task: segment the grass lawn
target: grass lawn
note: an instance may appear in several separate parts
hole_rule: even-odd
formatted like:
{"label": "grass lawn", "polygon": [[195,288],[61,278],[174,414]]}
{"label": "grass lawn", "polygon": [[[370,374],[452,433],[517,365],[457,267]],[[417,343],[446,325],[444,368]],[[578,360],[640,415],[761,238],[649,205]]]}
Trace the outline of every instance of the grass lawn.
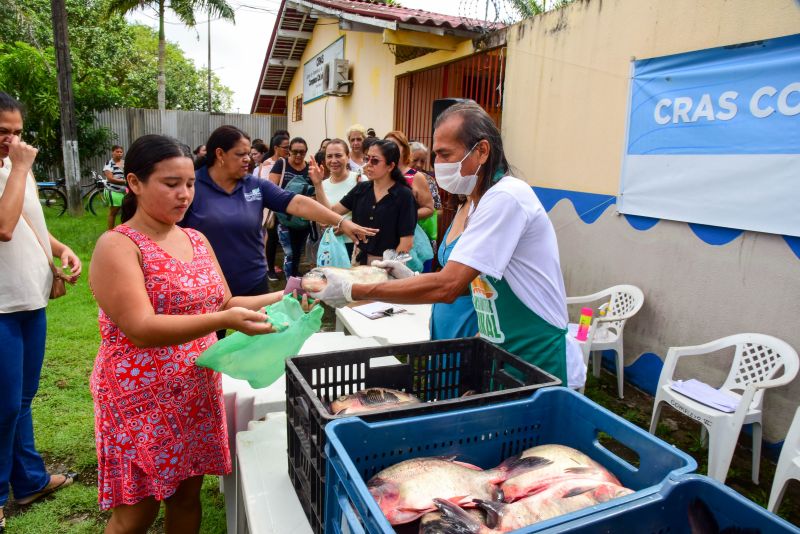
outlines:
{"label": "grass lawn", "polygon": [[[98,216],[86,215],[80,220],[65,215],[61,217],[47,217],[48,226],[52,234],[70,246],[80,257],[84,266],[84,273],[76,286],[69,286],[67,296],[52,302],[48,308],[48,329],[45,361],[38,394],[33,403],[33,414],[37,447],[44,457],[51,471],[69,470],[79,472],[74,485],[26,508],[16,508],[11,499],[6,507],[7,532],[31,534],[76,533],[101,533],[109,516],[100,512],[97,504],[96,467],[93,422],[93,405],[88,383],[99,341],[97,322],[97,307],[88,286],[88,267],[95,242],[105,229],[106,218],[104,213]],[[206,533],[225,533],[225,518],[223,497],[218,490],[219,486],[217,477],[207,477],[202,492],[204,512],[202,531]],[[163,532],[162,522],[160,518],[152,532]]]}

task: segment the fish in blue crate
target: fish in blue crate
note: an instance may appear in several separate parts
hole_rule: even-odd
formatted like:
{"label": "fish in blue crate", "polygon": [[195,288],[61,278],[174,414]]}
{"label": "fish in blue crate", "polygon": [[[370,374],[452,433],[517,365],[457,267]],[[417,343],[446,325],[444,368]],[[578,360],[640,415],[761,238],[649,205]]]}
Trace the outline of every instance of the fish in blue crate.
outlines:
{"label": "fish in blue crate", "polygon": [[[392,526],[407,523],[433,512],[420,526],[420,532],[427,534],[448,534],[506,532],[632,493],[630,489],[623,487],[614,475],[583,453],[569,447],[554,444],[534,447],[508,459],[495,468],[487,470],[462,462],[455,461],[455,457],[437,458],[417,458],[398,463],[376,474],[366,485]],[[467,513],[463,508],[479,508],[484,514]]]}

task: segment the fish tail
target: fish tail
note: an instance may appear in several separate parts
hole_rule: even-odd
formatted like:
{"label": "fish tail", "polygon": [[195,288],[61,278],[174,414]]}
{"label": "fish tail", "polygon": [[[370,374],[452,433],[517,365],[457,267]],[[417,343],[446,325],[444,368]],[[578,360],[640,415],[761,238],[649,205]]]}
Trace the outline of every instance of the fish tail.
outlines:
{"label": "fish tail", "polygon": [[436,521],[437,533],[446,534],[480,534],[483,526],[480,522],[454,503],[443,499],[435,498],[434,503],[442,515],[441,519]]}
{"label": "fish tail", "polygon": [[719,533],[719,526],[711,511],[702,499],[697,498],[691,501],[688,506],[688,518],[690,529],[692,534],[715,534]]}
{"label": "fish tail", "polygon": [[477,507],[484,511],[486,515],[486,522],[489,527],[493,528],[500,524],[500,522],[508,505],[502,502],[491,501],[487,501],[479,499],[475,499],[474,501]]}

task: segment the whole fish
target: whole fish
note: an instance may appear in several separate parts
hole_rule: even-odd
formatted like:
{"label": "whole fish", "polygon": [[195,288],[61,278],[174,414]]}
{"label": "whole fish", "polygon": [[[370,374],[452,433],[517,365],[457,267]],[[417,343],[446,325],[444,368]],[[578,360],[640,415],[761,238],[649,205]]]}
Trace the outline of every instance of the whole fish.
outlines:
{"label": "whole fish", "polygon": [[442,527],[441,534],[491,534],[508,532],[552,518],[630,494],[632,491],[616,484],[589,479],[572,478],[559,481],[536,493],[513,503],[507,503],[478,499],[474,503],[486,513],[486,525],[481,523],[451,502],[439,499],[435,499],[435,504],[442,514],[440,521]]}
{"label": "whole fish", "polygon": [[424,457],[407,460],[387,468],[376,474],[367,484],[369,491],[391,524],[396,525],[410,522],[436,509],[434,498],[450,501],[458,506],[475,507],[474,499],[496,500],[500,497],[497,487],[499,470],[484,471],[473,465],[455,461],[455,456],[438,458]]}
{"label": "whole fish", "polygon": [[384,269],[372,266],[357,266],[350,268],[324,267],[314,268],[302,277],[301,285],[303,290],[313,293],[319,292],[325,288],[327,284],[327,274],[332,273],[336,275],[347,279],[357,284],[368,284],[385,282],[389,280],[388,272]]}
{"label": "whole fish", "polygon": [[513,502],[549,486],[563,479],[573,478],[590,479],[620,485],[618,479],[599,464],[583,453],[570,447],[556,444],[548,444],[535,447],[524,451],[518,455],[505,460],[497,469],[507,471],[501,486],[504,501]]}
{"label": "whole fish", "polygon": [[387,388],[374,387],[359,391],[353,394],[340,396],[331,403],[330,410],[334,415],[349,415],[367,412],[374,410],[412,404],[416,404],[421,402],[419,398],[411,394],[400,391]]}

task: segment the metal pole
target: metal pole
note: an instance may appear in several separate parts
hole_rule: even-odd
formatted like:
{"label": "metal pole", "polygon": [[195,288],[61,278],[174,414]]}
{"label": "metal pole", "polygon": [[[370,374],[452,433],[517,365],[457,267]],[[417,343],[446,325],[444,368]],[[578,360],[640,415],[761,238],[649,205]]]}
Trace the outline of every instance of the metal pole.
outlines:
{"label": "metal pole", "polygon": [[208,57],[207,74],[208,108],[207,110],[210,114],[212,111],[212,86],[211,63],[211,17],[209,13],[209,17],[207,22],[208,44]]}
{"label": "metal pole", "polygon": [[54,38],[56,53],[57,75],[61,117],[60,123],[62,138],[62,146],[67,198],[70,214],[77,217],[83,215],[83,210],[80,191],[80,168],[77,133],[72,84],[72,71],[68,39],[67,22],[67,14],[64,0],[51,0]]}

